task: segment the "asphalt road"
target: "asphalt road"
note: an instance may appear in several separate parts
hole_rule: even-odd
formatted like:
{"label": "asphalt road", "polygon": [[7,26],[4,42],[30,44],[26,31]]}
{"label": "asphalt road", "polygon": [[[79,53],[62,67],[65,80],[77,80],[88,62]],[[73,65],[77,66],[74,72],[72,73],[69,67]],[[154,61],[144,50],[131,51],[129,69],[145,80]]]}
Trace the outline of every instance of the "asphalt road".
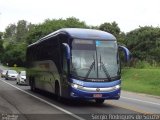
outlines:
{"label": "asphalt road", "polygon": [[[12,80],[6,80],[2,79],[0,79],[0,115],[1,113],[0,119],[5,120],[18,120],[55,120],[63,120],[86,119],[90,120],[92,119],[96,120],[105,119],[109,119],[109,118],[113,120],[116,116],[112,116],[115,114],[115,115],[120,114],[119,118],[120,116],[121,118],[125,117],[129,117],[125,119],[131,119],[137,117],[137,113],[142,115],[139,118],[144,115],[149,114],[160,114],[160,98],[151,96],[149,96],[127,92],[122,92],[122,94],[120,100],[111,100],[105,101],[105,103],[101,105],[97,105],[94,101],[68,101],[70,100],[57,101],[52,95],[44,93],[45,92],[39,92],[35,93],[30,91],[30,87],[28,86],[20,85],[16,85],[16,81]],[[127,116],[123,116],[121,115],[126,115],[127,113]],[[6,118],[11,118],[9,119],[4,119]],[[10,119],[13,118],[15,119]]]}

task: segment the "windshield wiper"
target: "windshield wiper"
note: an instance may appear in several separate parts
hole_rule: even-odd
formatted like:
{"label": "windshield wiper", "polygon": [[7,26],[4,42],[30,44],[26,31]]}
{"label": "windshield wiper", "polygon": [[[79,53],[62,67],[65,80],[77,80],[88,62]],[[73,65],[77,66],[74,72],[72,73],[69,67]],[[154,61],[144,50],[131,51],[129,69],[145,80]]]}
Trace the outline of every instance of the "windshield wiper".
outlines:
{"label": "windshield wiper", "polygon": [[88,74],[86,74],[84,79],[87,79],[90,73],[94,66],[94,70],[95,68],[95,59],[93,55],[93,61],[90,67],[89,68],[89,69],[87,73]]}
{"label": "windshield wiper", "polygon": [[101,54],[100,57],[100,70],[102,65],[102,68],[105,74],[109,81],[111,81],[111,78],[107,69],[104,64],[101,60]]}

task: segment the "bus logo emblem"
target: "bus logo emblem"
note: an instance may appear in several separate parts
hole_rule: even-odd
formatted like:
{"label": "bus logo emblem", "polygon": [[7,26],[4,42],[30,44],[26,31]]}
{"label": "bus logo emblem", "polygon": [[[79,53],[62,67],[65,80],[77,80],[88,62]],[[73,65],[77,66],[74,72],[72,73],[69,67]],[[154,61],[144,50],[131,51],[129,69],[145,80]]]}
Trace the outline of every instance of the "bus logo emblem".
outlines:
{"label": "bus logo emblem", "polygon": [[98,88],[95,90],[98,92],[100,92],[100,89]]}

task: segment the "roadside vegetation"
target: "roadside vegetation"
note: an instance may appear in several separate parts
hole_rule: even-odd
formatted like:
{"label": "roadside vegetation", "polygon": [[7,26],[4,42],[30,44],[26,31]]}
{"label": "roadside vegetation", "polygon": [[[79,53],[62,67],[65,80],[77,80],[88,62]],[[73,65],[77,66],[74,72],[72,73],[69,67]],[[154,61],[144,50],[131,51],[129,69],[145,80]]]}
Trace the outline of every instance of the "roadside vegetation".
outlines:
{"label": "roadside vegetation", "polygon": [[147,94],[156,95],[160,96],[160,68],[149,68],[151,69],[145,68],[141,69],[133,68],[126,68],[122,70],[122,90],[130,91],[135,92],[143,93]]}
{"label": "roadside vegetation", "polygon": [[[73,17],[63,19],[47,19],[43,22],[39,24],[33,24],[24,20],[20,20],[15,24],[9,24],[6,28],[4,32],[0,32],[0,61],[3,65],[7,66],[12,67],[16,65],[19,71],[19,67],[26,67],[25,55],[27,46],[48,34],[62,28],[86,28],[97,29],[105,31],[113,34],[117,38],[119,45],[124,45],[131,51],[132,57],[130,63],[126,64],[122,61],[122,65],[126,68],[122,70],[122,74],[123,82],[122,80],[123,89],[136,92],[140,92],[149,94],[160,95],[160,70],[157,68],[160,68],[160,28],[158,27],[146,26],[135,29],[127,33],[122,32],[116,22],[109,23],[105,22],[98,26],[88,26],[85,22]],[[123,58],[123,53],[120,58]]]}

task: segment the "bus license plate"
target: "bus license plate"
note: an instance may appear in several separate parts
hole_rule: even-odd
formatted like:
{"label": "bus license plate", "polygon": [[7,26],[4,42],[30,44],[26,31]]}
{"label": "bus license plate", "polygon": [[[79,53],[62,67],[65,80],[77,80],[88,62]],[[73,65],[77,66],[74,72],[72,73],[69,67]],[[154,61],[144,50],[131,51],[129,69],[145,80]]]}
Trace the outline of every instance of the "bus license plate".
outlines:
{"label": "bus license plate", "polygon": [[102,96],[102,94],[93,94],[93,97],[96,98],[101,98]]}

